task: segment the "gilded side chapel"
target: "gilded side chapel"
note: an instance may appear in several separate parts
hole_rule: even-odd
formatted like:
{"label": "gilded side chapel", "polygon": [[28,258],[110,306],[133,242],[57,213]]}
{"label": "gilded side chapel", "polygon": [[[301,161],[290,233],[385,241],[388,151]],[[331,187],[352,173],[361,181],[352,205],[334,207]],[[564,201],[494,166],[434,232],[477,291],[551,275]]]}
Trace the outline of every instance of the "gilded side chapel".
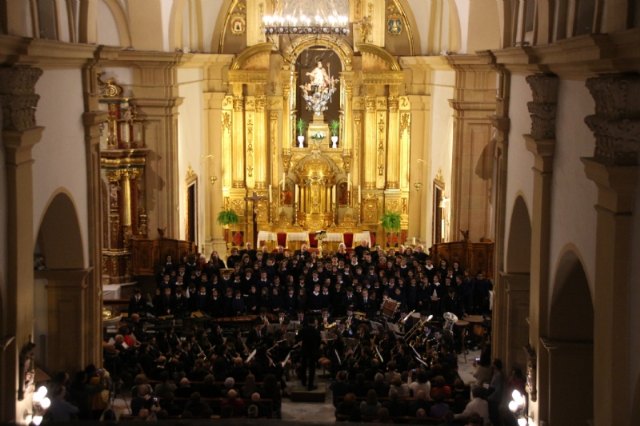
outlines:
{"label": "gilded side chapel", "polygon": [[[493,280],[492,355],[527,371],[527,403],[523,418],[533,425],[631,425],[640,414],[640,319],[633,308],[640,303],[640,235],[638,169],[640,142],[640,4],[629,0],[0,0],[0,165],[0,377],[0,421],[27,423],[39,371],[76,371],[91,363],[103,365],[102,335],[116,305],[169,254],[176,260],[184,253],[220,254],[223,259],[235,248],[298,249],[305,245],[321,254],[365,244],[382,250],[421,246],[435,258],[459,259],[474,273],[482,271]],[[382,225],[399,218],[399,228]]]}

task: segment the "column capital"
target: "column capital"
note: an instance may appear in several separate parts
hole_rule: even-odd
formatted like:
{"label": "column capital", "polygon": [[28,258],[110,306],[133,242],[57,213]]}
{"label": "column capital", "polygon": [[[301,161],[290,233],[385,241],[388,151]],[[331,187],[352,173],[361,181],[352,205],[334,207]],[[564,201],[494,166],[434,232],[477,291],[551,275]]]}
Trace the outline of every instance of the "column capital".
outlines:
{"label": "column capital", "polygon": [[23,131],[31,128],[36,127],[35,112],[38,101],[40,97],[35,92],[35,85],[43,72],[41,69],[27,66],[15,66],[13,67],[0,67],[0,104],[2,108],[3,118],[3,130]]}
{"label": "column capital", "polygon": [[528,108],[532,122],[531,125],[531,136],[535,139],[555,139],[555,135],[558,87],[559,83],[557,76],[549,74],[535,74],[526,76],[526,80],[532,90],[533,101],[526,104]]}
{"label": "column capital", "polygon": [[636,188],[638,181],[639,171],[639,166],[621,165],[610,165],[603,163],[595,158],[582,158],[587,177],[595,183],[598,187],[598,206],[615,213],[630,213],[634,210],[635,202]]}
{"label": "column capital", "polygon": [[596,146],[594,156],[600,162],[612,165],[637,165],[639,160],[638,155],[640,148],[640,76],[633,74],[610,74],[588,79],[585,83],[595,101],[595,114],[586,117],[585,122],[594,134],[596,141]]}

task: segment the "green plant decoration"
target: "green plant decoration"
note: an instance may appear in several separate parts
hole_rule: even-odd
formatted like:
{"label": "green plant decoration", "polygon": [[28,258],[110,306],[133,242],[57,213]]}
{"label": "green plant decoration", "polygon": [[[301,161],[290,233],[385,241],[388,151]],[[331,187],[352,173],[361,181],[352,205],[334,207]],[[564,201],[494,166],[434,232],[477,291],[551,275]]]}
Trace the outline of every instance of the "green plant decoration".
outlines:
{"label": "green plant decoration", "polygon": [[298,135],[303,136],[305,131],[306,125],[305,121],[301,118],[299,118],[296,123],[296,126],[298,131]]}
{"label": "green plant decoration", "polygon": [[330,131],[332,136],[338,136],[339,132],[340,124],[338,120],[332,120],[329,125]]}
{"label": "green plant decoration", "polygon": [[381,218],[381,224],[384,230],[388,232],[398,232],[401,228],[401,217],[399,213],[393,212],[385,212]]}
{"label": "green plant decoration", "polygon": [[239,222],[239,218],[237,214],[231,209],[228,209],[220,211],[217,217],[217,222],[221,225],[226,226],[236,224]]}

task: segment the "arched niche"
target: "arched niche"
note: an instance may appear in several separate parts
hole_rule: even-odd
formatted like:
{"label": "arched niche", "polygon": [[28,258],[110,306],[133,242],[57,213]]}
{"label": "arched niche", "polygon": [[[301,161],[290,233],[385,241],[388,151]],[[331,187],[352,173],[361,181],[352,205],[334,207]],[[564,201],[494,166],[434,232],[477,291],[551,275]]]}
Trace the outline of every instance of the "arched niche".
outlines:
{"label": "arched niche", "polygon": [[67,269],[82,268],[84,264],[82,240],[76,209],[70,197],[65,193],[61,192],[54,196],[47,208],[43,217],[37,236],[38,244],[44,257],[47,269]]}
{"label": "arched niche", "polygon": [[529,325],[528,320],[530,308],[530,266],[531,224],[528,209],[522,196],[518,196],[515,201],[512,210],[506,250],[506,271],[500,275],[498,283],[495,289],[494,312],[494,346],[497,356],[502,358],[507,368],[518,367],[524,369],[527,363],[527,357],[522,348],[529,344]]}
{"label": "arched niche", "polygon": [[87,321],[88,315],[86,296],[87,285],[86,280],[89,270],[84,268],[83,246],[80,228],[75,206],[69,195],[64,192],[59,192],[53,197],[46,210],[39,228],[34,258],[42,257],[42,261],[36,261],[35,268],[34,309],[35,322],[34,326],[36,347],[39,347],[45,369],[50,372],[65,371],[79,371],[89,361],[92,350],[88,345],[86,330],[93,330],[92,324]]}
{"label": "arched niche", "polygon": [[512,212],[508,237],[506,263],[506,271],[511,274],[516,273],[528,274],[530,272],[531,250],[531,222],[527,206],[522,196],[518,196],[514,204]]}
{"label": "arched niche", "polygon": [[575,248],[567,247],[561,256],[556,269],[550,308],[548,337],[542,340],[549,355],[548,408],[548,424],[571,425],[588,424],[593,418],[593,344],[594,310],[589,285],[584,268]]}

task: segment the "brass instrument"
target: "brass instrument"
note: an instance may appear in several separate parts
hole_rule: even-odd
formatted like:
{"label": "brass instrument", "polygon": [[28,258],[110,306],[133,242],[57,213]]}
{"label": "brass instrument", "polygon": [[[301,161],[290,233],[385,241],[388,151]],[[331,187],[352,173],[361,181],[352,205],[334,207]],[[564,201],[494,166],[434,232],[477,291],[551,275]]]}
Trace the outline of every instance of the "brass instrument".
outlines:
{"label": "brass instrument", "polygon": [[405,335],[403,340],[408,341],[412,340],[433,317],[433,315],[430,315],[424,319],[422,319],[413,325],[413,326]]}

